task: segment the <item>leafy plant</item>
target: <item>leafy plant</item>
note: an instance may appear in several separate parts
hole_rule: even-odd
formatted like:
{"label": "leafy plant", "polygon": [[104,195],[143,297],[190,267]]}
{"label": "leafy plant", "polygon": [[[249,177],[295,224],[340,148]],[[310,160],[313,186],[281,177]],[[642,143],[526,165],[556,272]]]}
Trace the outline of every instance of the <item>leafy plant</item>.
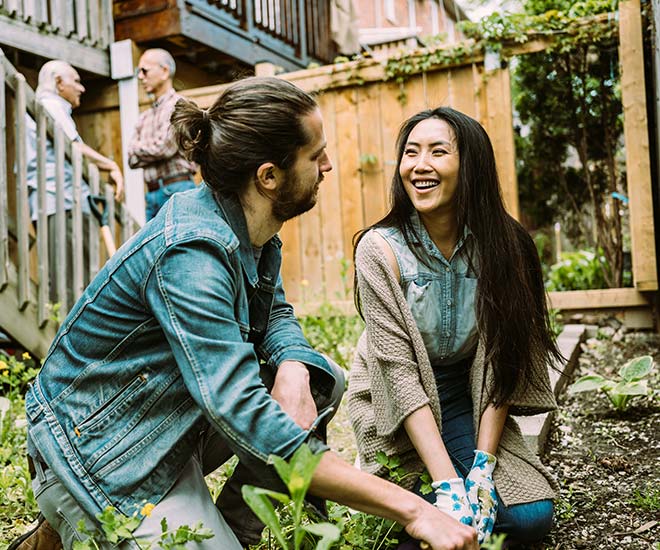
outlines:
{"label": "leafy plant", "polygon": [[[305,523],[304,500],[312,479],[313,474],[321,459],[321,454],[313,454],[307,445],[303,445],[294,453],[289,462],[279,457],[271,455],[270,460],[288,490],[288,495],[280,492],[248,485],[242,486],[242,494],[245,501],[252,510],[270,530],[280,546],[284,550],[301,550],[303,541],[307,534],[317,537],[316,550],[327,550],[339,539],[341,532],[337,526],[329,522],[313,523]],[[275,500],[288,507],[291,513],[292,530],[287,530],[282,524],[276,512],[271,499]]]}
{"label": "leafy plant", "polygon": [[36,362],[29,353],[23,352],[20,359],[13,355],[6,355],[0,351],[0,395],[3,395],[12,400],[23,395],[28,383],[34,379],[39,370]]}
{"label": "leafy plant", "polygon": [[608,287],[606,275],[609,271],[607,260],[601,252],[597,254],[589,250],[581,250],[579,251],[562,253],[562,260],[550,267],[546,287],[548,291],[586,290],[604,288]]}
{"label": "leafy plant", "polygon": [[569,387],[569,392],[573,394],[588,391],[603,391],[615,408],[620,411],[625,411],[633,397],[648,394],[648,386],[646,378],[653,368],[653,358],[649,356],[640,356],[631,360],[620,369],[618,379],[611,380],[597,374],[589,374],[581,377]]}
{"label": "leafy plant", "polygon": [[660,488],[649,486],[641,490],[635,490],[633,497],[630,501],[631,504],[648,512],[660,512]]}
{"label": "leafy plant", "polygon": [[364,328],[363,320],[358,315],[346,315],[336,307],[326,301],[319,308],[316,314],[304,316],[299,318],[303,332],[313,348],[319,352],[327,354],[343,368],[348,368],[352,360],[357,342]]}
{"label": "leafy plant", "polygon": [[[388,471],[388,478],[394,483],[399,485],[407,478],[420,475],[416,472],[408,472],[401,464],[401,458],[395,455],[393,456],[386,455],[384,452],[380,451],[376,453],[376,459],[377,463],[385,467]],[[432,479],[426,470],[419,476],[421,483],[420,492],[424,495],[431,493],[433,489],[431,485]]]}
{"label": "leafy plant", "polygon": [[161,519],[161,533],[158,538],[151,541],[135,539],[134,532],[146,516],[150,515],[155,506],[147,502],[140,510],[135,512],[130,516],[126,516],[118,512],[115,508],[110,506],[96,516],[100,523],[101,530],[88,528],[83,519],[77,524],[77,531],[89,537],[83,541],[74,541],[72,550],[100,550],[100,544],[109,543],[115,545],[122,540],[130,540],[141,550],[152,550],[157,548],[164,550],[185,550],[187,542],[200,542],[214,537],[214,533],[210,529],[204,528],[201,522],[192,527],[185,525],[180,526],[175,529],[169,529],[166,518]]}

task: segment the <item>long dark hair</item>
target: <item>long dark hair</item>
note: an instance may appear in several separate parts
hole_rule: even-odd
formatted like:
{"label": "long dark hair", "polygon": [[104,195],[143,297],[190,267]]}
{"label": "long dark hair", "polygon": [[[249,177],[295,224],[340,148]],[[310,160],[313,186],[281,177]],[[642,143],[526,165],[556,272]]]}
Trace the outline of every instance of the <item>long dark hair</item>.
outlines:
{"label": "long dark hair", "polygon": [[290,168],[296,160],[297,150],[308,143],[311,138],[304,129],[303,118],[318,108],[315,100],[308,94],[288,81],[271,77],[251,77],[233,83],[226,88],[208,110],[203,110],[191,101],[181,99],[177,103],[171,117],[172,131],[181,151],[191,160],[199,165],[205,182],[215,191],[221,194],[240,194],[259,166],[266,162],[272,162],[284,170]]}
{"label": "long dark hair", "polygon": [[[454,197],[459,236],[468,227],[475,238],[478,272],[476,311],[478,330],[485,341],[486,363],[493,366],[494,386],[490,398],[495,405],[505,404],[519,384],[535,383],[528,375],[532,361],[544,360],[550,363],[561,356],[552,335],[540,262],[534,242],[524,228],[506,212],[502,199],[492,144],[483,127],[469,116],[448,107],[440,107],[418,113],[403,123],[397,138],[397,167],[401,162],[407,140],[414,127],[425,119],[436,118],[445,121],[453,130],[459,154],[458,184]],[[413,245],[419,239],[412,222],[414,207],[407,194],[397,168],[393,177],[390,192],[391,209],[381,220],[357,233],[354,238],[354,252],[365,233],[375,227],[396,227],[401,231],[409,248],[425,264],[428,260],[423,248]],[[358,311],[362,314],[356,280],[354,298]],[[533,355],[537,350],[541,352],[539,357]]]}

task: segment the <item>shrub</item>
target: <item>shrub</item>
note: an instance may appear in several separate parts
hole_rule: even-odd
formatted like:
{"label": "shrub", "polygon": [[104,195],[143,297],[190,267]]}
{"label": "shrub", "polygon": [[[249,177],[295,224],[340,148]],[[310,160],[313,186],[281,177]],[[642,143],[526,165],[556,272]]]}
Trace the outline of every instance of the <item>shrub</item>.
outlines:
{"label": "shrub", "polygon": [[606,288],[606,274],[610,269],[604,256],[600,250],[598,254],[589,250],[582,250],[562,253],[562,260],[550,267],[546,284],[547,291],[559,291],[582,290]]}

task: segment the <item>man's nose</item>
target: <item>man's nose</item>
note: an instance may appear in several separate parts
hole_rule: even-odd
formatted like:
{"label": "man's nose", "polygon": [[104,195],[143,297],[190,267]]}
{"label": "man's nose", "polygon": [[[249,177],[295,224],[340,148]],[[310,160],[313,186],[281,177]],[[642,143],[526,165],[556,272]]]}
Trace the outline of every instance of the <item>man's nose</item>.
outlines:
{"label": "man's nose", "polygon": [[325,153],[320,170],[323,173],[331,171],[333,167],[332,163],[327,153]]}

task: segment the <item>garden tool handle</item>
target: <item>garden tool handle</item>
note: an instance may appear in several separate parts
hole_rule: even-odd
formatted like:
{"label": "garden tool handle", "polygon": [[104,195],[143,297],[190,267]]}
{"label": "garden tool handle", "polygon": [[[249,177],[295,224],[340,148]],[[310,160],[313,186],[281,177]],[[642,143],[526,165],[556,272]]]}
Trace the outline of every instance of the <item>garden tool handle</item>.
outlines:
{"label": "garden tool handle", "polygon": [[[107,199],[103,196],[90,194],[87,198],[92,213],[101,227],[110,225],[109,224],[107,206]],[[102,210],[99,208],[102,207]]]}
{"label": "garden tool handle", "polygon": [[[100,230],[108,257],[113,256],[116,251],[116,246],[108,224],[108,218],[107,201],[105,197],[97,195],[90,195],[88,197],[89,206],[92,213],[100,225]],[[99,207],[103,208],[102,212]]]}

